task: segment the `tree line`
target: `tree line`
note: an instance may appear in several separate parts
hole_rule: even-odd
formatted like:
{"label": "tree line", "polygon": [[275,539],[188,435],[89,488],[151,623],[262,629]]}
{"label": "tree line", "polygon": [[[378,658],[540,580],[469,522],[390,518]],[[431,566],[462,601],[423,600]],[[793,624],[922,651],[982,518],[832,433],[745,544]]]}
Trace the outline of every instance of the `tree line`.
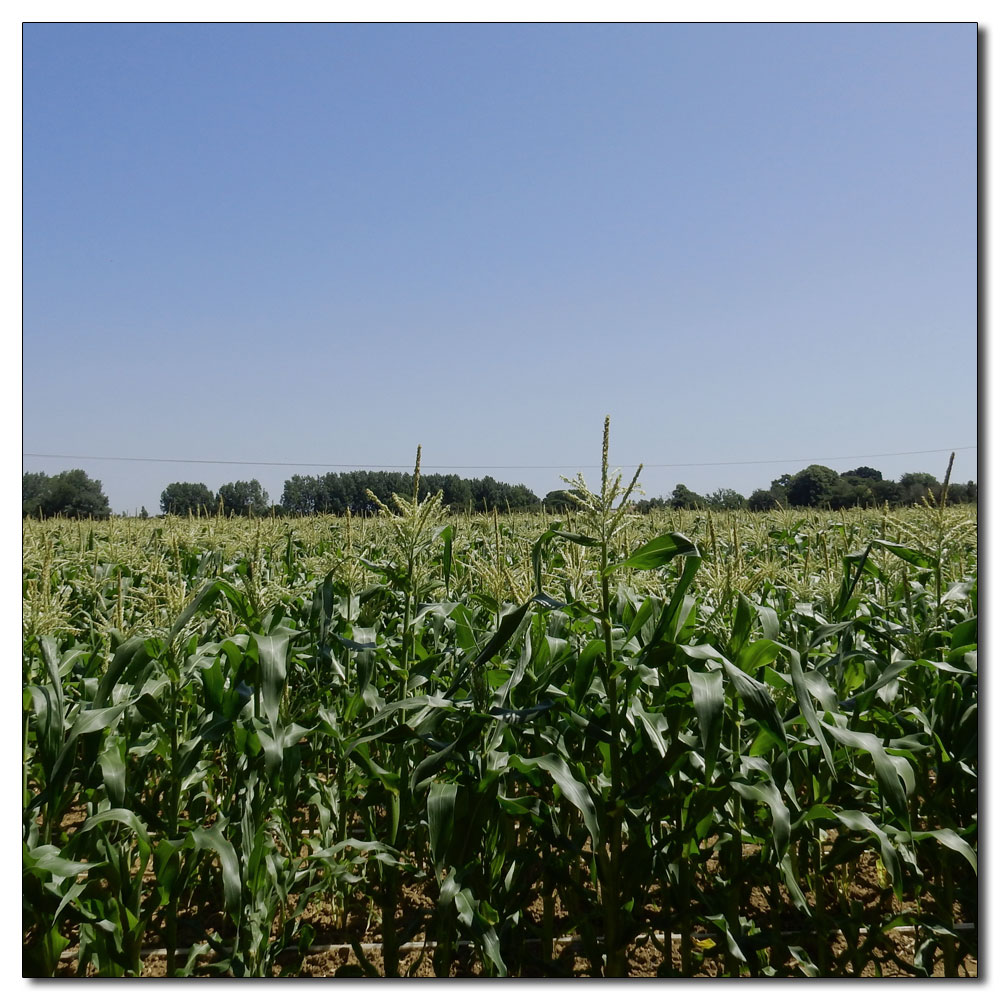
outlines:
{"label": "tree line", "polygon": [[[292,516],[319,514],[343,515],[349,513],[361,516],[375,513],[377,506],[371,495],[391,507],[393,494],[410,497],[413,490],[413,477],[410,473],[360,470],[320,475],[296,475],[285,481],[280,503],[272,505],[267,494],[257,479],[226,484],[215,495],[202,483],[172,483],[161,493],[161,511],[165,514],[227,513],[233,515],[261,514],[271,512]],[[441,492],[444,504],[453,510],[489,511],[493,509],[519,511],[536,509],[540,499],[523,484],[513,485],[499,482],[488,476],[481,479],[468,479],[453,475],[430,474],[419,477],[419,498]]]}
{"label": "tree line", "polygon": [[[354,471],[310,476],[296,475],[285,481],[281,502],[282,511],[290,515],[363,513],[374,513],[376,506],[369,496],[369,491],[385,504],[390,506],[392,493],[408,497],[413,493],[413,477],[411,473],[374,471]],[[442,502],[454,511],[471,510],[477,512],[496,510],[524,511],[537,509],[540,502],[538,496],[523,484],[512,485],[498,481],[489,476],[478,478],[466,478],[453,474],[428,474],[419,476],[419,498],[442,492]]]}
{"label": "tree line", "polygon": [[[273,504],[258,479],[226,483],[213,493],[204,483],[174,482],[161,492],[160,509],[163,514],[244,516],[251,515],[372,514],[377,508],[368,491],[390,506],[392,494],[412,496],[413,478],[408,472],[354,471],[307,476],[296,475],[285,481],[280,504]],[[678,483],[670,496],[639,501],[633,505],[640,513],[660,508],[763,511],[781,507],[815,507],[833,509],[858,506],[903,506],[927,500],[938,503],[945,487],[930,473],[916,472],[903,474],[898,481],[885,479],[880,471],[864,466],[842,473],[821,465],[811,465],[793,475],[786,474],[772,481],[769,489],[758,489],[746,497],[734,490],[723,488],[703,496]],[[454,511],[488,512],[494,509],[515,512],[543,509],[556,513],[576,507],[569,490],[553,490],[540,500],[526,485],[501,483],[491,477],[464,478],[454,474],[429,474],[420,478],[420,497],[442,491],[443,502]],[[38,472],[23,473],[23,517],[108,518],[112,512],[100,481],[90,478],[84,470],[73,469],[52,476]],[[946,503],[978,503],[976,482],[947,483]],[[149,516],[144,507],[139,516]]]}
{"label": "tree line", "polygon": [[[272,504],[267,492],[257,479],[227,483],[214,492],[205,483],[175,482],[166,486],[159,497],[161,514],[206,516],[219,514],[239,516],[276,514],[298,516],[320,513],[368,515],[378,509],[369,492],[384,504],[391,507],[393,494],[410,497],[413,489],[413,474],[398,472],[358,471],[309,476],[296,475],[285,481],[280,504]],[[112,511],[100,483],[78,468],[50,476],[44,473],[23,474],[22,504],[24,517],[108,518]],[[516,511],[537,510],[541,500],[525,485],[503,483],[489,477],[465,479],[456,475],[429,474],[419,477],[420,498],[442,491],[443,502],[453,510],[486,512],[494,509]],[[143,506],[140,517],[150,516]]]}
{"label": "tree line", "polygon": [[973,480],[965,483],[948,482],[946,494],[943,485],[930,473],[918,472],[905,473],[896,481],[885,479],[879,470],[864,466],[842,473],[821,465],[813,464],[795,474],[785,474],[772,481],[769,489],[758,489],[746,497],[731,489],[721,489],[702,497],[683,484],[677,485],[670,496],[641,501],[635,505],[641,512],[658,508],[727,510],[744,509],[763,511],[784,507],[804,507],[838,509],[860,506],[906,506],[921,502],[924,498],[934,503],[939,503],[943,493],[947,504],[978,503],[978,486]]}

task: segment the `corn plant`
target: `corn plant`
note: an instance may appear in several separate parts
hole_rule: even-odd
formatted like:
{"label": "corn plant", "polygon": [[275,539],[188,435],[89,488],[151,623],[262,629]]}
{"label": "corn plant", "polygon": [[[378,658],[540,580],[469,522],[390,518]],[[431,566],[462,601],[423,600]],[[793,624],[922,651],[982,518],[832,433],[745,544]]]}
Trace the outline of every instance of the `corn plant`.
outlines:
{"label": "corn plant", "polygon": [[[310,945],[349,944],[362,974],[377,972],[367,948],[375,938],[387,976],[477,968],[490,975],[567,975],[572,957],[556,940],[570,935],[593,975],[622,976],[641,942],[661,942],[660,975],[786,975],[963,974],[978,955],[978,605],[975,513],[928,502],[908,511],[656,512],[638,517],[628,508],[639,483],[610,472],[606,423],[599,490],[571,479],[577,508],[561,515],[453,514],[420,488],[419,453],[411,492],[374,516],[25,523],[22,755],[24,973],[140,976],[147,948],[163,948],[168,975],[293,975],[309,963]],[[915,928],[912,954],[899,947],[899,927]],[[421,937],[437,946],[408,960],[408,947]],[[878,870],[877,883],[860,893],[862,872]],[[671,958],[670,935],[680,936],[680,963]]]}

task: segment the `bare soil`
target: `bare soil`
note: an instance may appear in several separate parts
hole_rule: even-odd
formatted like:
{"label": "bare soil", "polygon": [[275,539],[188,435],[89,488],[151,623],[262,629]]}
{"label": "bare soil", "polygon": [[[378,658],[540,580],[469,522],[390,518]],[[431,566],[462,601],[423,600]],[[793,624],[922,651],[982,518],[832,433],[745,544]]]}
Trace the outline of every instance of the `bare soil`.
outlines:
{"label": "bare soil", "polygon": [[[274,974],[304,977],[384,976],[379,912],[360,894],[335,908],[329,900],[308,906],[303,918],[316,932],[312,950],[303,958],[288,952],[289,965],[275,967]],[[628,976],[638,978],[672,976],[717,977],[726,975],[725,955],[711,925],[691,913],[692,937],[695,943],[687,973],[683,971],[680,942],[663,934],[638,939],[628,952]],[[433,977],[433,948],[425,939],[436,904],[427,891],[434,888],[425,884],[404,884],[396,914],[396,929],[417,928],[403,938],[398,974],[405,977]],[[912,931],[894,930],[885,934],[883,947],[874,949],[865,967],[856,970],[844,957],[848,943],[839,935],[830,935],[827,945],[833,975],[851,977],[910,977],[917,942]],[[851,900],[882,923],[892,912],[912,912],[912,900],[905,910],[886,885],[875,855],[866,855],[852,873],[853,880],[847,890]],[[591,977],[594,971],[577,940],[557,940],[547,962],[540,955],[534,967],[529,954],[521,977]],[[227,919],[209,907],[202,911],[188,910],[181,922],[180,945],[189,945],[199,938],[195,928],[209,928],[225,936]],[[482,963],[472,946],[458,946],[449,976],[479,978],[486,974]],[[767,892],[752,887],[742,914],[764,928],[771,924],[772,907]],[[554,898],[554,928],[557,939],[573,934],[567,910],[557,893]],[[163,977],[166,973],[165,956],[154,954],[144,959],[143,977]],[[780,977],[803,974],[787,953],[773,973]],[[958,966],[959,977],[978,977],[978,961],[967,956]],[[75,958],[67,954],[56,975],[71,976],[77,974]],[[544,900],[538,894],[528,908],[528,916],[540,922]],[[645,913],[649,927],[663,926],[654,906]],[[933,975],[945,977],[945,964],[938,953]],[[956,923],[975,919],[956,906],[954,916]],[[207,965],[212,958],[203,957],[198,964]],[[807,950],[815,956],[817,942]],[[669,958],[664,941],[670,941]]]}

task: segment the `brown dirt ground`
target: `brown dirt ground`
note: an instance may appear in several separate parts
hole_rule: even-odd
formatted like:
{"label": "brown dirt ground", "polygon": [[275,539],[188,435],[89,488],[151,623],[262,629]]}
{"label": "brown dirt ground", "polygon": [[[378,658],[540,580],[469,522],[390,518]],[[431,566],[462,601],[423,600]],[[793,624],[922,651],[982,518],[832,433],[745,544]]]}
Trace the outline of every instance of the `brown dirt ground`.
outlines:
{"label": "brown dirt ground", "polygon": [[[364,951],[369,973],[385,974],[379,947],[381,940],[380,911],[359,893],[335,910],[330,899],[307,907],[302,919],[314,928],[316,952],[306,955],[298,972],[290,967],[286,973],[308,978],[364,974],[364,970],[349,942],[354,941],[371,946]],[[400,956],[400,975],[410,977],[434,977],[430,948],[420,948],[435,907],[425,882],[403,884],[396,914],[397,928],[417,928],[405,937],[410,946]],[[877,924],[893,913],[913,912],[914,900],[900,902],[887,886],[876,855],[869,851],[850,872],[849,885],[838,887]],[[628,976],[637,978],[682,975],[680,942],[672,941],[669,967],[662,943],[648,938],[637,941],[628,951]],[[846,965],[838,975],[869,977],[911,977],[903,966],[913,961],[915,945],[911,932],[889,932],[893,950],[874,953],[879,963],[870,962],[860,971]],[[231,925],[216,903],[204,902],[181,914],[178,945],[183,948],[203,939],[204,929],[224,938]],[[693,937],[699,942],[691,973],[695,978],[725,976],[725,959],[710,939],[710,928],[691,915]],[[539,975],[590,977],[591,966],[575,944],[555,943],[552,962],[547,968],[539,964]],[[753,886],[742,901],[741,915],[753,918],[760,927],[773,923],[771,902],[764,890]],[[449,975],[457,977],[483,977],[483,966],[471,948],[458,948]],[[556,893],[554,900],[556,937],[572,934],[568,913]],[[163,955],[150,955],[144,960],[142,977],[164,977],[167,968]],[[721,875],[719,855],[709,855],[697,878],[704,880]],[[85,809],[68,811],[61,826],[70,833],[86,819]],[[76,976],[76,959],[69,952],[60,963],[56,976]],[[959,965],[960,977],[978,977],[978,961],[967,957]],[[526,909],[534,922],[540,922],[543,904],[540,892]],[[834,963],[845,950],[846,941],[832,937],[828,947]],[[646,907],[647,926],[663,926],[655,906]],[[801,974],[790,958],[775,973],[780,976]],[[746,863],[751,867],[759,848],[746,844],[743,852]],[[953,916],[956,923],[974,920],[974,914],[963,913],[956,903]],[[797,914],[790,905],[780,907],[786,921],[797,921]],[[944,976],[944,963],[939,956],[933,975]],[[837,890],[832,877],[827,882],[826,892],[832,897]],[[72,928],[65,928],[73,949],[76,943]],[[816,906],[813,892],[805,893],[810,906]],[[779,888],[783,904],[789,903],[783,887]],[[197,965],[206,965],[213,959],[203,956]],[[711,851],[713,837],[703,847]],[[791,922],[785,929],[800,929]],[[162,944],[153,937],[150,946]],[[153,881],[151,869],[145,877]]]}
{"label": "brown dirt ground", "polygon": [[[315,945],[327,949],[306,956],[297,972],[291,967],[285,973],[309,978],[365,974],[361,964],[348,942],[352,940],[378,946],[381,939],[379,914],[359,895],[337,912],[327,903],[309,906],[304,916],[316,931]],[[422,885],[403,885],[402,896],[397,912],[397,927],[416,926],[409,948],[400,955],[400,974],[405,977],[434,977],[430,948],[419,948],[435,904]],[[903,911],[903,906],[886,887],[875,856],[866,856],[853,872],[849,895],[872,915]],[[672,941],[670,966],[666,966],[663,945],[649,938],[635,942],[628,952],[628,977],[681,976],[680,942]],[[915,955],[913,934],[895,931],[888,934],[893,946],[890,952],[876,952],[880,967],[871,962],[861,971],[847,966],[837,975],[869,977],[907,977],[911,975],[895,959],[911,964]],[[551,966],[547,970],[539,964],[539,976],[591,977],[590,963],[573,943],[556,943]],[[700,943],[691,973],[695,978],[725,976],[724,957],[708,937],[708,932],[693,916],[694,936]],[[483,977],[484,967],[471,948],[458,948],[449,974],[454,977]],[[757,887],[750,891],[744,915],[753,916],[765,927],[770,907],[767,894]],[[144,961],[143,977],[162,977],[166,973],[165,957],[153,954]],[[569,931],[567,911],[556,893],[554,900],[556,935]],[[220,914],[191,912],[200,925],[222,930],[226,919]],[[363,951],[375,974],[385,976],[379,947],[370,947]],[[978,977],[978,961],[967,957],[959,966],[960,977]],[[828,945],[834,961],[843,954],[847,942],[833,937]],[[68,956],[60,965],[57,976],[76,975],[75,960]],[[534,919],[541,918],[542,900],[538,895],[527,910]],[[775,973],[780,976],[797,975],[794,963],[790,959]],[[944,965],[939,955],[933,975],[944,977]],[[656,927],[656,908],[649,908],[646,915]],[[956,907],[955,922],[970,919]],[[194,940],[181,934],[181,945]],[[710,862],[706,870],[710,876],[716,863]]]}

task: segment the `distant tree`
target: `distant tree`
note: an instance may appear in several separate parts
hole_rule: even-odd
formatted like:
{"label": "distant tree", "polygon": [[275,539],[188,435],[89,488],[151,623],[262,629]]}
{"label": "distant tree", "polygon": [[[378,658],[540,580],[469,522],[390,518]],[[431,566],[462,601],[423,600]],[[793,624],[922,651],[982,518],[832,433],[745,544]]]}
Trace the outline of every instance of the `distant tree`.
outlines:
{"label": "distant tree", "polygon": [[670,499],[670,505],[675,509],[696,509],[706,507],[706,502],[704,498],[690,490],[683,484],[677,484],[672,492]]}
{"label": "distant tree", "polygon": [[769,492],[783,505],[788,504],[788,488],[792,480],[792,476],[786,473],[771,481]]}
{"label": "distant tree", "polygon": [[268,495],[258,480],[254,479],[249,481],[238,481],[221,485],[217,497],[217,505],[227,514],[231,516],[240,515],[245,516],[251,513],[265,514],[270,504]]}
{"label": "distant tree", "polygon": [[946,496],[946,503],[950,505],[966,503],[966,487],[964,483],[955,482],[949,484]]}
{"label": "distant tree", "polygon": [[875,497],[871,487],[879,481],[855,476],[841,476],[833,485],[827,502],[833,509],[840,509],[850,507],[865,507],[872,506],[875,502]]}
{"label": "distant tree", "polygon": [[165,514],[176,514],[180,515],[209,513],[216,509],[216,497],[204,483],[175,482],[169,485],[162,491],[160,501],[161,510]]}
{"label": "distant tree", "polygon": [[477,510],[485,512],[502,509],[504,496],[501,484],[489,475],[480,479],[476,478],[471,481],[471,486],[474,502]]}
{"label": "distant tree", "polygon": [[473,497],[469,480],[454,474],[447,474],[436,477],[440,480],[434,488],[443,490],[443,502],[454,511],[466,510]]}
{"label": "distant tree", "polygon": [[45,516],[44,510],[50,478],[45,472],[29,472],[22,475],[22,500],[23,516]]}
{"label": "distant tree", "polygon": [[634,508],[637,513],[648,513],[651,511],[661,509],[669,506],[669,502],[666,498],[660,497],[639,500],[634,503]]}
{"label": "distant tree", "polygon": [[[356,470],[319,476],[294,476],[285,481],[282,502],[283,508],[292,514],[329,513],[374,513],[376,506],[368,494],[369,490],[385,505],[394,510],[393,493],[409,499],[413,492],[412,474],[400,472]],[[499,482],[488,476],[481,479],[465,479],[457,475],[432,473],[420,477],[419,499],[441,492],[443,503],[454,511],[472,508],[480,511],[499,510],[526,510],[536,508],[539,502],[537,496],[523,484],[512,485]]]}
{"label": "distant tree", "polygon": [[139,515],[140,519],[149,519],[149,514],[145,506],[142,506]]}
{"label": "distant tree", "polygon": [[778,497],[770,490],[757,489],[751,494],[747,501],[747,506],[750,511],[765,511],[776,509],[780,504]]}
{"label": "distant tree", "polygon": [[573,498],[573,490],[561,489],[551,491],[545,495],[541,502],[544,506],[546,511],[554,513],[564,513],[579,509],[578,505]]}
{"label": "distant tree", "polygon": [[902,475],[899,480],[901,495],[901,502],[905,504],[912,504],[919,503],[924,497],[932,501],[936,500],[941,490],[941,485],[935,477],[928,473],[915,472]]}
{"label": "distant tree", "polygon": [[75,469],[61,472],[50,477],[43,473],[27,473],[23,478],[22,496],[24,516],[84,518],[106,519],[112,514],[107,496],[103,492],[101,482],[90,478],[83,470]]}
{"label": "distant tree", "polygon": [[62,472],[52,477],[49,485],[52,514],[72,518],[84,518],[107,519],[111,513],[109,502],[103,491],[101,481],[90,478],[81,468]]}
{"label": "distant tree", "polygon": [[840,477],[834,470],[824,466],[813,464],[792,476],[787,488],[787,496],[789,505],[803,507],[816,507],[828,505],[834,496],[834,488]]}
{"label": "distant tree", "polygon": [[368,498],[363,493],[358,497],[356,479],[349,474],[339,473],[327,473],[319,480],[319,492],[317,498],[317,508],[324,512],[339,515],[345,514],[348,509],[363,509],[368,502]]}
{"label": "distant tree", "polygon": [[902,490],[899,484],[892,480],[883,480],[877,481],[871,481],[869,484],[876,504],[881,505],[887,503],[891,506],[899,505],[902,501]]}
{"label": "distant tree", "polygon": [[883,476],[881,472],[871,467],[863,466],[842,474],[843,477],[849,479],[853,477],[879,481],[883,480]]}
{"label": "distant tree", "polygon": [[508,487],[508,495],[507,500],[510,505],[512,511],[524,511],[537,508],[540,501],[538,496],[524,484],[515,484]]}
{"label": "distant tree", "polygon": [[285,511],[294,515],[304,515],[314,513],[315,509],[314,501],[315,495],[315,477],[296,475],[285,481],[281,500],[281,504]]}
{"label": "distant tree", "polygon": [[735,510],[744,509],[747,505],[747,499],[741,494],[734,490],[726,488],[721,488],[711,493],[706,495],[705,499],[709,507],[714,510]]}

